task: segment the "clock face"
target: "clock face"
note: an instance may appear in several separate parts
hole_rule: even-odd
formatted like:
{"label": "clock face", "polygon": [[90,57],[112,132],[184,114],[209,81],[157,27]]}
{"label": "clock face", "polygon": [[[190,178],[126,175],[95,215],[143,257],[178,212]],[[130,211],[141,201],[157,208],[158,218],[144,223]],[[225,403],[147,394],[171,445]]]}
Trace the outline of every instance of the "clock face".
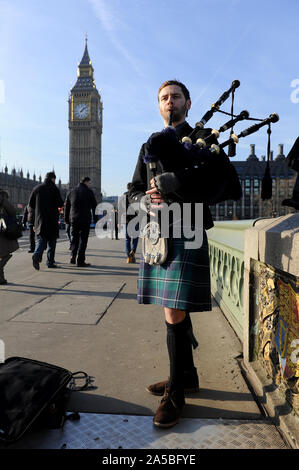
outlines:
{"label": "clock face", "polygon": [[85,119],[88,116],[89,112],[89,108],[88,104],[84,103],[80,103],[76,105],[74,109],[74,114],[77,118],[81,119]]}
{"label": "clock face", "polygon": [[98,119],[100,122],[101,118],[101,109],[99,105],[98,107]]}

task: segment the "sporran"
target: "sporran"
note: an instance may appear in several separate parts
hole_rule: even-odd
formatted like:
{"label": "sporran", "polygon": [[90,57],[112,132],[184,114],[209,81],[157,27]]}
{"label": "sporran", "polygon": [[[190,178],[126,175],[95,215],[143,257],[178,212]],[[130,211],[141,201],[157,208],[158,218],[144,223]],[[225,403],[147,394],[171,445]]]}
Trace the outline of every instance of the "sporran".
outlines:
{"label": "sporran", "polygon": [[150,221],[144,228],[140,233],[140,237],[142,240],[142,251],[145,262],[150,265],[159,265],[163,264],[166,260],[168,253],[168,239],[161,237],[161,233],[159,224],[154,221]]}

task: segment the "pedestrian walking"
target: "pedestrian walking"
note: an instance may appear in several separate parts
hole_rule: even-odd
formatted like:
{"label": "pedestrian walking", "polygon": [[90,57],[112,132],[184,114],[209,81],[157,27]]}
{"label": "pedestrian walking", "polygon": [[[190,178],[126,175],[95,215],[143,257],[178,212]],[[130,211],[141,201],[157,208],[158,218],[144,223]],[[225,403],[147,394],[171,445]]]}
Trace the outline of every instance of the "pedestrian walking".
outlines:
{"label": "pedestrian walking", "polygon": [[118,227],[119,229],[118,220],[118,211],[117,207],[114,206],[110,213],[111,235],[111,239],[119,240],[118,233]]}
{"label": "pedestrian walking", "polygon": [[29,208],[34,211],[34,228],[37,239],[36,240],[36,246],[32,258],[33,266],[36,270],[40,270],[40,264],[42,260],[43,253],[48,246],[47,255],[47,263],[48,268],[57,268],[55,261],[55,254],[57,238],[59,238],[59,210],[63,205],[63,201],[59,189],[55,184],[56,176],[54,172],[48,172],[43,183],[38,185],[33,189],[29,199]]}
{"label": "pedestrian walking", "polygon": [[66,234],[68,238],[69,242],[69,250],[71,250],[71,233],[70,235],[71,226],[70,224],[66,224]]}
{"label": "pedestrian walking", "polygon": [[[138,244],[138,237],[133,237],[128,228],[129,222],[136,217],[136,214],[128,214],[128,210],[130,202],[129,201],[129,194],[132,184],[130,181],[127,185],[127,190],[121,198],[120,205],[124,207],[122,207],[124,215],[125,227],[125,250],[127,258],[127,263],[136,263],[136,256],[135,256]],[[140,230],[138,225],[135,227],[136,231]]]}
{"label": "pedestrian walking", "polygon": [[[12,253],[19,249],[19,245],[17,240],[11,240],[6,237],[4,233],[0,231],[0,285],[6,285],[7,281],[4,275],[4,268],[7,263],[12,257]],[[0,218],[15,218],[16,214],[16,210],[9,200],[9,196],[7,192],[1,189],[0,190]]]}
{"label": "pedestrian walking", "polygon": [[65,200],[64,205],[64,216],[65,226],[66,234],[68,238],[69,242],[69,250],[71,250],[71,235],[70,230],[71,232],[71,227],[70,223],[67,223],[65,219],[65,215],[66,209],[65,210],[66,202]]}
{"label": "pedestrian walking", "polygon": [[91,180],[88,176],[82,178],[78,186],[69,192],[66,198],[65,205],[65,222],[71,225],[70,236],[71,234],[71,256],[70,263],[82,267],[90,266],[90,263],[85,263],[85,254],[87,246],[92,216],[94,221],[96,220],[95,210],[97,205],[96,199],[94,193],[91,188]]}
{"label": "pedestrian walking", "polygon": [[28,223],[29,229],[29,236],[30,248],[27,253],[34,253],[35,249],[35,240],[34,221],[34,217],[35,217],[33,209],[30,208],[29,204],[27,204],[25,208],[22,220],[23,227],[25,228],[27,223]]}
{"label": "pedestrian walking", "polygon": [[[205,151],[209,156],[209,160],[203,160],[203,165],[194,165],[187,167],[182,148],[187,149],[178,141],[185,136],[189,136],[193,129],[185,120],[191,105],[190,94],[185,85],[175,80],[163,82],[158,93],[158,105],[166,130],[153,135],[146,144],[142,145],[132,181],[129,196],[130,202],[140,202],[140,207],[147,214],[155,214],[157,208],[175,202],[181,207],[180,216],[174,215],[169,219],[168,252],[166,259],[162,264],[146,262],[147,254],[141,257],[139,272],[137,301],[141,304],[156,304],[162,306],[164,310],[167,333],[167,345],[170,367],[169,378],[148,386],[147,391],[155,395],[164,395],[154,417],[154,425],[160,427],[169,427],[175,425],[178,421],[185,403],[185,393],[199,391],[198,373],[194,363],[192,347],[196,348],[197,342],[193,334],[190,312],[211,311],[210,275],[208,246],[206,230],[214,226],[208,204],[221,188],[214,182],[218,161],[232,166],[222,150],[215,161],[209,151]],[[201,247],[187,248],[184,243],[190,239],[185,235],[184,203],[191,205],[191,217],[188,222],[188,229],[194,233],[202,231],[203,239]],[[197,203],[203,204],[203,227],[196,224],[196,215]],[[157,151],[162,148],[161,157],[149,161],[151,145],[156,142]],[[195,136],[195,140],[210,134],[211,129],[204,129]],[[174,231],[175,226],[180,227],[180,237]],[[232,187],[223,173],[223,181]],[[161,158],[165,155],[169,155],[168,161]],[[237,178],[238,193],[241,186]],[[214,172],[208,173],[209,168],[214,168]],[[157,156],[157,152],[151,154]]]}

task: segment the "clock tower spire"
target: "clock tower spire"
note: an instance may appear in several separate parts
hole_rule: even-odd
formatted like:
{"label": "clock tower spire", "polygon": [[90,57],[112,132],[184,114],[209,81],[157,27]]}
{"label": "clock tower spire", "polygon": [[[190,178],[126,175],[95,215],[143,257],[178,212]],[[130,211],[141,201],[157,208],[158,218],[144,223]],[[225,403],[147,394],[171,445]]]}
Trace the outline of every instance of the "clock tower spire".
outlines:
{"label": "clock tower spire", "polygon": [[87,176],[91,177],[92,187],[96,196],[97,201],[101,202],[101,147],[102,125],[102,113],[103,107],[100,94],[96,88],[94,78],[94,70],[89,56],[87,35],[86,34],[84,52],[81,61],[78,65],[77,78],[75,85],[71,88],[69,100],[69,185],[71,189],[78,185],[82,177]]}

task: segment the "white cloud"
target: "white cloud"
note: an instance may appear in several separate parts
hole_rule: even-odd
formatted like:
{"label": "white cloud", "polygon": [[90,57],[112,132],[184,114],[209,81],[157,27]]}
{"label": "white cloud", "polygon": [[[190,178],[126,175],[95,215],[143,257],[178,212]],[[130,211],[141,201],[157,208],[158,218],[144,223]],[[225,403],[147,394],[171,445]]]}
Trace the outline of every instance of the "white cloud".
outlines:
{"label": "white cloud", "polygon": [[145,77],[145,73],[143,72],[142,68],[138,63],[135,57],[133,57],[128,49],[124,45],[120,39],[117,33],[118,31],[128,29],[127,25],[121,21],[119,17],[116,13],[112,11],[111,3],[109,3],[109,8],[105,0],[88,0],[92,7],[103,28],[107,34],[111,42],[115,48],[119,53],[130,65],[141,78]]}
{"label": "white cloud", "polygon": [[111,1],[109,8],[105,0],[89,0],[89,2],[92,6],[98,18],[101,22],[102,26],[105,31],[115,31],[121,29],[123,29],[125,25],[120,20],[116,15],[116,13],[112,13]]}

